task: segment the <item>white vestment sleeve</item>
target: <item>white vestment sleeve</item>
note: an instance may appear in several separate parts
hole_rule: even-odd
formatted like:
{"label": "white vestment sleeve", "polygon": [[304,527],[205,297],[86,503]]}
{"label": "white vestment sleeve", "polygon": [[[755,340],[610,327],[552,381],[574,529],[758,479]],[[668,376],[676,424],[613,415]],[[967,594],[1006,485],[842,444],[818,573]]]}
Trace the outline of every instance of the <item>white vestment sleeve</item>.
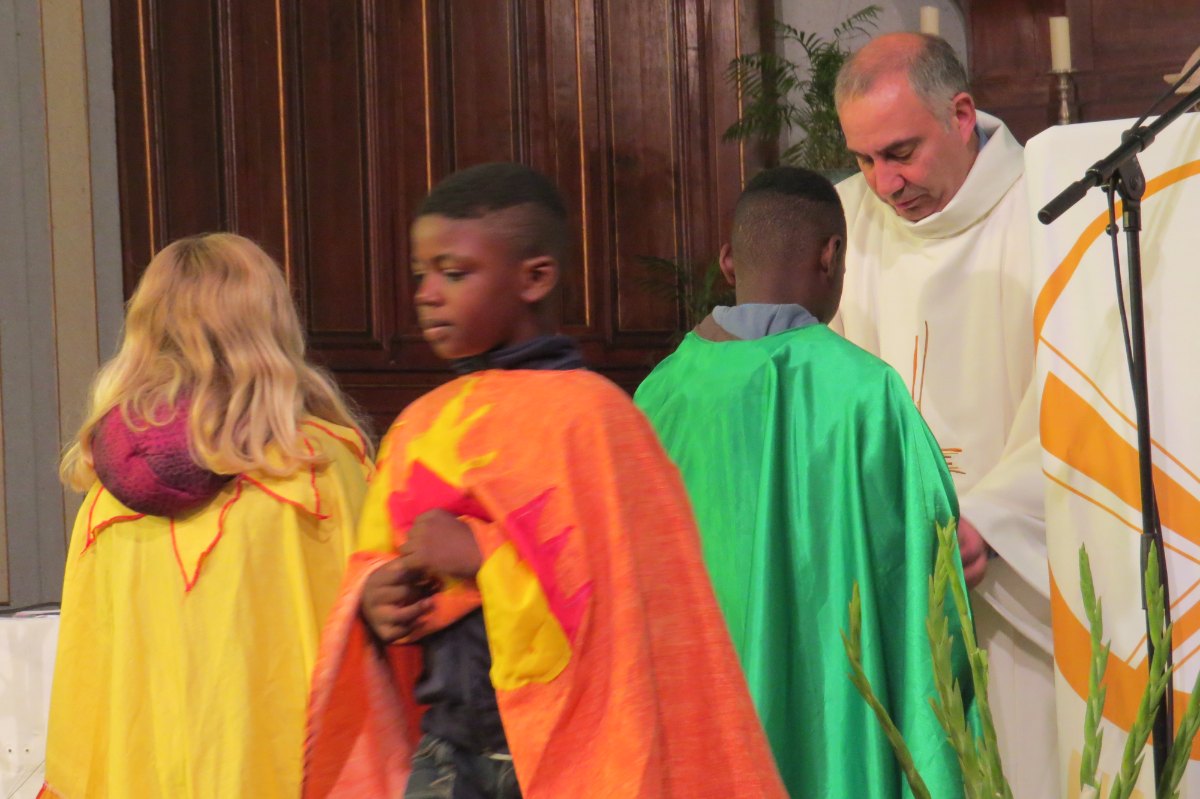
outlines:
{"label": "white vestment sleeve", "polygon": [[1000,557],[988,564],[988,575],[974,593],[981,596],[1022,633],[1048,653],[1052,651],[1052,637],[1048,612],[1049,585],[1041,451],[1038,434],[1038,410],[1036,385],[1031,381],[1017,411],[1001,458],[971,489],[960,496],[960,515],[971,522]]}

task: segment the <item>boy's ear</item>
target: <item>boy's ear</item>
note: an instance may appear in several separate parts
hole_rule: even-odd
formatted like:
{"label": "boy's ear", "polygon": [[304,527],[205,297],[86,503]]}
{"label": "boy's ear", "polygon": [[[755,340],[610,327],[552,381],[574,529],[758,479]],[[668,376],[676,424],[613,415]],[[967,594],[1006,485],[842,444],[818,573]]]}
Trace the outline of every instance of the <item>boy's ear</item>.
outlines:
{"label": "boy's ear", "polygon": [[823,246],[820,258],[821,270],[827,277],[836,275],[840,270],[840,265],[844,255],[845,244],[844,237],[838,234],[829,237]]}
{"label": "boy's ear", "polygon": [[730,243],[723,243],[719,252],[719,267],[721,272],[730,286],[736,287],[736,278],[731,245]]}
{"label": "boy's ear", "polygon": [[521,299],[528,304],[535,304],[541,302],[550,294],[557,284],[559,277],[559,265],[556,259],[549,255],[542,255],[530,258],[521,261]]}

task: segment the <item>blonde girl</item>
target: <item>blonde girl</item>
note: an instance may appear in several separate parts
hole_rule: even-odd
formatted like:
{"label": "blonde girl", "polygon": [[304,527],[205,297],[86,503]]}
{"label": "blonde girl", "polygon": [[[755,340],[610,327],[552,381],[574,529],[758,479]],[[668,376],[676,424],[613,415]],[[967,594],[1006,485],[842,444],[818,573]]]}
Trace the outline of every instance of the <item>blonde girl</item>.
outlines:
{"label": "blonde girl", "polygon": [[320,627],[336,594],[370,468],[371,450],[357,421],[330,377],[306,361],[304,336],[281,270],[260,247],[239,235],[216,233],[176,240],[153,258],[128,304],[123,342],[94,380],[85,422],[60,464],[64,483],[86,493],[68,549],[43,795],[65,799],[112,797],[293,797],[299,794],[305,703]]}

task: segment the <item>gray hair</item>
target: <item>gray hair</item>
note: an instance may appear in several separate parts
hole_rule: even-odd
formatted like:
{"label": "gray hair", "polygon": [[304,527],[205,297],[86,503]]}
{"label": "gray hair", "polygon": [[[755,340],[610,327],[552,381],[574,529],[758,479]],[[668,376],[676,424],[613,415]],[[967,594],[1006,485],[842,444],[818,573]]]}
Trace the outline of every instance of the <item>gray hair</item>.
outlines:
{"label": "gray hair", "polygon": [[956,94],[969,91],[969,83],[964,69],[950,44],[940,37],[926,34],[913,34],[921,40],[917,48],[892,49],[877,55],[869,45],[851,56],[839,71],[835,86],[835,105],[840,108],[844,102],[867,94],[878,79],[890,74],[904,71],[914,92],[934,115],[940,118]]}

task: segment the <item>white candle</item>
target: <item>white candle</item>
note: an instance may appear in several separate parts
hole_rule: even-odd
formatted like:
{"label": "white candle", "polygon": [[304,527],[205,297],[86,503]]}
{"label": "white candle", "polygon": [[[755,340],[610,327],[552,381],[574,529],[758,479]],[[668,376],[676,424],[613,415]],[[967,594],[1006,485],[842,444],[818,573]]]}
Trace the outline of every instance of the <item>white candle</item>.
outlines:
{"label": "white candle", "polygon": [[933,35],[939,35],[939,10],[937,7],[925,5],[920,7],[920,18],[919,29],[921,33]]}
{"label": "white candle", "polygon": [[1067,72],[1071,70],[1071,58],[1069,20],[1067,16],[1051,16],[1049,20],[1052,72]]}

